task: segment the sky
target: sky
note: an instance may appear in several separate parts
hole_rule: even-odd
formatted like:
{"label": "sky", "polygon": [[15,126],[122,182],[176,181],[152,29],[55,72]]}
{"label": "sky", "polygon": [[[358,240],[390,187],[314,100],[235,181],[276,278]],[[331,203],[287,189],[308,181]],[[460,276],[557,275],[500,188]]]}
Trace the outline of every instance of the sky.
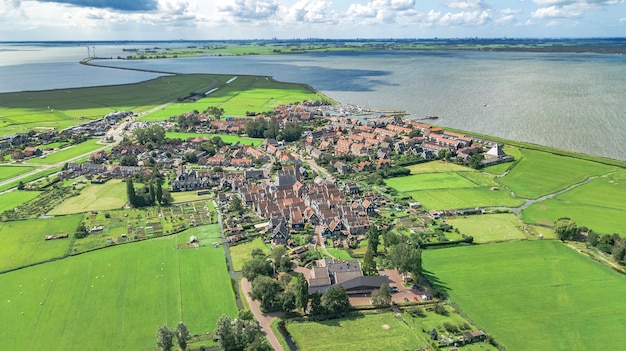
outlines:
{"label": "sky", "polygon": [[372,38],[465,38],[470,37],[497,38],[626,37],[626,0],[365,0],[86,0],[0,0],[0,41],[91,40],[187,40],[328,38],[333,39]]}

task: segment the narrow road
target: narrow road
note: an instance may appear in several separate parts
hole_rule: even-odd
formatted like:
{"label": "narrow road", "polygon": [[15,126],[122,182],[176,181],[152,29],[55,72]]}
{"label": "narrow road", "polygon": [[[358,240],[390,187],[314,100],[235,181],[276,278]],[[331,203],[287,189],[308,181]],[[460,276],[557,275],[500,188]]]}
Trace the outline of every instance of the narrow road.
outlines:
{"label": "narrow road", "polygon": [[244,277],[241,282],[241,292],[245,297],[256,320],[258,321],[262,331],[265,333],[268,340],[270,344],[275,351],[284,351],[283,347],[280,343],[274,332],[271,327],[271,324],[276,317],[276,315],[272,314],[266,314],[262,312],[260,306],[260,302],[252,300],[249,294],[251,290],[251,285],[249,281]]}

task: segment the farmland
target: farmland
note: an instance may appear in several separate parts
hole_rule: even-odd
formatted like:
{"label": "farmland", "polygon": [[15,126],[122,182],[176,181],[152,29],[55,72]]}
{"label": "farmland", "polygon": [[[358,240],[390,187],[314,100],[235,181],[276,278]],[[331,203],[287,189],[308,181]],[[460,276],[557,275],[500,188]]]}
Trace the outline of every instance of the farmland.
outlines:
{"label": "farmland", "polygon": [[44,261],[49,259],[62,257],[66,254],[71,243],[71,239],[60,239],[45,241],[44,236],[49,235],[68,234],[72,236],[82,218],[81,214],[72,216],[66,216],[44,219],[37,219],[17,221],[0,222],[0,271],[16,268]]}
{"label": "farmland", "polygon": [[552,199],[548,199],[532,205],[522,211],[523,218],[526,222],[550,225],[560,217],[569,217],[576,221],[579,225],[588,227],[597,232],[605,234],[619,233],[624,234],[623,216],[626,206],[623,200],[626,196],[626,171],[621,171],[605,176],[596,178],[588,183],[561,194]]}
{"label": "farmland", "polygon": [[65,148],[55,152],[48,155],[44,158],[37,158],[31,159],[26,162],[28,164],[54,164],[62,162],[105,147],[106,146],[96,143],[100,140],[96,139],[92,139],[83,143]]}
{"label": "farmland", "polygon": [[609,173],[615,169],[615,167],[584,160],[550,154],[550,153],[533,150],[525,149],[521,159],[510,172],[509,174],[498,180],[503,184],[510,188],[518,197],[532,199],[564,189],[573,184],[579,183],[590,177]]}
{"label": "farmland", "polygon": [[219,134],[197,133],[190,133],[172,132],[168,132],[165,136],[169,139],[177,139],[186,140],[189,138],[196,138],[202,136],[206,137],[211,138],[218,136],[226,143],[234,143],[239,142],[246,145],[252,145],[257,146],[261,144],[263,140],[254,138],[243,137],[235,135],[229,134]]}
{"label": "farmland", "polygon": [[[213,329],[220,314],[234,316],[237,310],[226,267],[222,248],[202,247],[195,249],[176,249],[177,237],[173,236],[130,245],[125,245],[4,274],[0,276],[0,284],[4,287],[0,293],[0,315],[13,321],[0,329],[0,341],[6,349],[53,349],[76,350],[99,348],[104,344],[108,350],[154,350],[154,331],[159,325],[166,324],[173,326],[180,321],[186,322],[192,334]],[[87,333],[83,331],[98,329],[98,333]],[[215,235],[218,231],[212,230],[208,236]]]}
{"label": "farmland", "polygon": [[28,201],[33,199],[41,193],[37,191],[23,191],[15,190],[7,193],[0,194],[0,213],[5,212],[3,211],[11,210],[20,205]]}
{"label": "farmland", "polygon": [[423,253],[425,269],[437,283],[480,327],[484,328],[507,348],[517,350],[537,350],[560,349],[564,350],[619,349],[624,342],[623,332],[626,322],[622,317],[626,311],[626,305],[612,302],[626,289],[626,282],[621,275],[556,241],[535,240],[436,250],[428,250]]}
{"label": "farmland", "polygon": [[15,177],[22,174],[26,173],[35,169],[35,167],[23,166],[0,166],[0,181]]}
{"label": "farmland", "polygon": [[254,249],[261,249],[268,256],[270,252],[270,250],[260,237],[253,240],[253,241],[236,245],[229,248],[233,265],[233,270],[237,271],[241,270],[246,261],[252,260],[251,253]]}
{"label": "farmland", "polygon": [[118,180],[111,180],[103,184],[92,184],[83,189],[79,195],[68,199],[47,214],[54,215],[80,213],[88,211],[109,210],[121,208],[126,202],[126,184]]}

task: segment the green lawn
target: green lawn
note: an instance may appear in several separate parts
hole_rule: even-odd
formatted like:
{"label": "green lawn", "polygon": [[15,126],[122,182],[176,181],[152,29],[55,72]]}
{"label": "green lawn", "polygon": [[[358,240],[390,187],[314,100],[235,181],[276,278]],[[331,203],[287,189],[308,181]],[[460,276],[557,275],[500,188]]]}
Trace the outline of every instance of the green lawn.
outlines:
{"label": "green lawn", "polygon": [[263,241],[260,237],[253,240],[253,241],[229,247],[231,257],[233,264],[233,269],[236,271],[240,271],[246,261],[252,260],[251,254],[252,250],[256,249],[260,249],[267,255],[269,255],[271,250]]}
{"label": "green lawn", "polygon": [[184,141],[190,138],[196,138],[202,136],[212,138],[218,135],[225,143],[234,143],[239,142],[246,145],[254,145],[255,147],[259,145],[263,142],[263,139],[243,137],[231,134],[219,134],[197,133],[189,133],[173,132],[169,132],[165,134],[167,138],[172,139],[178,138]]}
{"label": "green lawn", "polygon": [[558,218],[567,217],[574,219],[579,226],[586,226],[597,232],[607,234],[617,233],[626,235],[623,218],[626,208],[626,202],[622,199],[626,198],[626,171],[621,171],[610,175],[597,178],[588,183],[553,198],[532,205],[522,211],[523,219],[527,222],[548,225],[552,225]]}
{"label": "green lawn", "polygon": [[517,197],[534,199],[544,195],[564,189],[571,185],[581,182],[590,177],[599,175],[606,174],[616,169],[615,167],[589,161],[563,156],[559,156],[544,152],[526,149],[524,149],[522,158],[507,176],[498,179],[501,183],[507,186],[515,193]]}
{"label": "green lawn", "polygon": [[194,201],[211,199],[213,195],[212,194],[202,195],[198,196],[196,192],[197,191],[185,191],[183,192],[172,192],[171,194],[173,199],[174,199],[173,203],[178,203]]}
{"label": "green lawn", "polygon": [[102,184],[91,184],[81,191],[80,195],[69,198],[49,212],[50,215],[57,215],[79,213],[90,211],[109,210],[122,208],[127,201],[126,188],[126,184],[119,179],[115,179]]}
{"label": "green lawn", "polygon": [[186,322],[192,334],[213,330],[221,313],[235,317],[237,311],[234,295],[226,268],[223,249],[210,246],[196,249],[176,249],[177,237],[171,236],[102,250],[0,275],[0,313],[4,320],[12,320],[0,329],[0,341],[7,350],[45,349],[68,350],[100,349],[115,350],[155,350],[155,329],[164,323],[173,328],[179,320]]}
{"label": "green lawn", "polygon": [[504,213],[500,214],[474,215],[463,217],[458,217],[446,218],[447,223],[454,226],[463,234],[474,237],[474,242],[479,243],[484,243],[488,242],[509,240],[522,239],[526,238],[523,231],[519,228],[524,224],[513,214]]}
{"label": "green lawn", "polygon": [[555,240],[536,240],[423,251],[424,269],[435,277],[436,284],[445,287],[452,301],[456,302],[474,322],[510,350],[608,350],[621,349],[626,339],[624,332],[626,328],[626,304],[619,300],[626,288],[626,281],[623,276],[608,267],[596,262]]}
{"label": "green lawn", "polygon": [[455,163],[448,162],[442,161],[430,161],[406,167],[411,171],[411,174],[430,173],[436,173],[459,172],[471,170],[471,168],[459,165]]}
{"label": "green lawn", "polygon": [[35,167],[23,166],[0,166],[0,181],[12,178],[22,174],[26,173],[35,169]]}
{"label": "green lawn", "polygon": [[41,192],[37,191],[23,191],[15,190],[7,193],[0,194],[0,213],[8,210],[12,210],[16,207],[33,199],[37,197]]}
{"label": "green lawn", "polygon": [[343,249],[333,248],[327,248],[328,253],[334,257],[334,258],[342,260],[354,260],[354,258],[350,256],[348,252],[347,251]]}
{"label": "green lawn", "polygon": [[28,164],[54,164],[66,161],[73,158],[93,151],[104,147],[106,145],[96,144],[100,139],[92,139],[77,145],[74,145],[60,150],[48,155],[44,158],[34,158],[27,161]]}
{"label": "green lawn", "polygon": [[[17,221],[0,222],[0,271],[20,267],[54,258],[61,257],[65,255],[71,242],[71,238],[74,233],[81,220],[82,216],[77,215],[73,216],[66,216],[44,219],[37,219]],[[69,234],[70,238],[47,241],[43,238],[47,235],[55,235],[64,233]]]}

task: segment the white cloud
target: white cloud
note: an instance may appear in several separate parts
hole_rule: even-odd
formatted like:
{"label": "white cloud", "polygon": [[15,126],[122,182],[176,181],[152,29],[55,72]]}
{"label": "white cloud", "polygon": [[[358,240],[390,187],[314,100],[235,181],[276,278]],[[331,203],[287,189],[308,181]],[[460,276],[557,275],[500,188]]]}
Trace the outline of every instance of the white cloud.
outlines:
{"label": "white cloud", "polygon": [[410,18],[417,15],[415,8],[415,0],[374,0],[364,5],[352,3],[349,7],[346,14],[347,18],[354,23],[363,24],[393,24],[403,26],[410,22]]}
{"label": "white cloud", "polygon": [[456,13],[451,13],[449,12],[440,18],[439,23],[445,26],[453,26],[472,25],[472,26],[484,24],[490,21],[491,17],[488,11],[463,11]]}
{"label": "white cloud", "polygon": [[272,19],[279,10],[280,4],[277,0],[222,0],[217,6],[217,10],[228,18],[237,21],[251,21],[268,20]]}
{"label": "white cloud", "polygon": [[481,0],[451,0],[446,3],[446,6],[453,9],[464,10],[462,11],[471,10],[489,9],[491,6]]}
{"label": "white cloud", "polygon": [[284,19],[288,22],[292,22],[299,23],[303,22],[308,23],[338,23],[337,15],[334,11],[330,10],[331,2],[315,0],[300,0],[288,9],[287,7]]}

